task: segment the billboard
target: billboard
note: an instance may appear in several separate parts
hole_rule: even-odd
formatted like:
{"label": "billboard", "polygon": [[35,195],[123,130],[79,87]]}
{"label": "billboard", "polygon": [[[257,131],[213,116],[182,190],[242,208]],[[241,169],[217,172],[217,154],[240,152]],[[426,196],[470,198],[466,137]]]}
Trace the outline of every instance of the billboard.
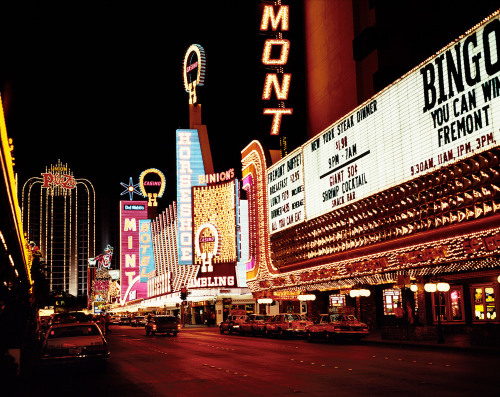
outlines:
{"label": "billboard", "polygon": [[191,190],[192,186],[200,185],[199,180],[203,175],[204,178],[205,172],[198,130],[194,129],[177,129],[176,134],[177,199],[178,239],[178,256],[180,265],[186,265],[193,264],[193,251],[192,236],[193,232],[192,221],[192,197]]}
{"label": "billboard", "polygon": [[500,121],[500,59],[498,55],[498,46],[500,39],[500,21],[497,13],[493,18],[471,30],[325,130],[268,170],[269,231],[276,232],[287,226],[286,215],[292,215],[291,208],[284,215],[285,204],[278,200],[278,192],[291,194],[290,185],[296,177],[293,172],[288,174],[287,162],[302,153],[305,219],[309,220],[351,203],[418,177],[498,145]]}
{"label": "billboard", "polygon": [[214,286],[221,287],[237,287],[235,270],[237,259],[236,201],[236,185],[234,181],[201,187],[193,187],[193,236],[194,264],[201,266],[197,277],[188,284],[189,288]]}
{"label": "billboard", "polygon": [[147,284],[141,281],[141,265],[140,258],[141,252],[140,225],[140,221],[147,219],[148,201],[120,201],[120,258],[121,280],[121,297],[122,303],[132,300],[147,297]]}

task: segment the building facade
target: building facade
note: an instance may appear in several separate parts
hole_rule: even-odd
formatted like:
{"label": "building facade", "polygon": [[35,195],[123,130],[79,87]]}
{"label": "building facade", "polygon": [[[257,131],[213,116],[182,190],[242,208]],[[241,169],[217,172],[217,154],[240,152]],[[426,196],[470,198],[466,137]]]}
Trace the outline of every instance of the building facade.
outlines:
{"label": "building facade", "polygon": [[[243,179],[249,202],[251,266],[247,269],[247,282],[255,297],[267,297],[279,302],[281,311],[299,310],[299,295],[314,294],[317,299],[309,305],[309,314],[314,316],[336,305],[354,306],[363,321],[387,334],[405,333],[404,337],[434,337],[440,327],[468,332],[475,341],[495,342],[498,329],[500,263],[499,259],[500,181],[498,134],[499,110],[498,94],[500,63],[498,59],[499,15],[498,10],[391,84],[342,115],[336,122],[325,125],[307,142],[273,165],[259,142],[254,141],[242,151]],[[361,290],[370,291],[368,296],[359,295]]]}

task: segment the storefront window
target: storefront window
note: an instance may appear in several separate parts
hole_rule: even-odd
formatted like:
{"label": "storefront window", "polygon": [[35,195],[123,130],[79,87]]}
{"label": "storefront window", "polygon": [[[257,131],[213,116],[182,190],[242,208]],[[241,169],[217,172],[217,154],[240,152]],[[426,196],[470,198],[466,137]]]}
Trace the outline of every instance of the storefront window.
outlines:
{"label": "storefront window", "polygon": [[[459,286],[451,286],[449,291],[445,292],[436,292],[432,294],[432,300],[434,307],[433,309],[434,321],[437,321],[438,312],[441,317],[441,321],[448,322],[456,322],[465,321],[464,315],[463,296],[463,291],[462,286],[458,285]],[[437,302],[439,297],[439,303]]]}
{"label": "storefront window", "polygon": [[464,321],[463,312],[463,304],[462,291],[461,287],[454,287],[456,286],[450,288],[449,295],[449,300],[451,319],[449,320],[456,321]]}
{"label": "storefront window", "polygon": [[345,295],[343,294],[334,294],[330,295],[330,306],[335,307],[344,307],[345,305]]}
{"label": "storefront window", "polygon": [[384,315],[396,315],[396,309],[401,307],[401,289],[387,289],[383,291],[384,305]]}
{"label": "storefront window", "polygon": [[478,285],[476,286],[472,286],[472,290],[474,313],[474,320],[481,321],[492,321],[497,320],[497,314],[495,294],[495,289],[493,285]]}

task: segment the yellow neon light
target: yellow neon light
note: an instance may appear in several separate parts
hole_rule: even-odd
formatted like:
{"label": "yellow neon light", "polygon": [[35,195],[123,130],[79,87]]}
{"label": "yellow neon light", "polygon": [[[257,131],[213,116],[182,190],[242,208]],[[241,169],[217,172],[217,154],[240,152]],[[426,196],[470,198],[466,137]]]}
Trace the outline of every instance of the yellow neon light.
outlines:
{"label": "yellow neon light", "polygon": [[280,6],[277,16],[274,12],[274,7],[271,5],[266,5],[263,10],[260,28],[261,31],[268,30],[269,28],[269,22],[271,22],[271,26],[273,31],[277,30],[280,23],[281,23],[281,30],[285,31],[289,31],[289,5],[284,5]]}
{"label": "yellow neon light", "polygon": [[[153,173],[159,176],[161,184],[160,187],[157,197],[160,198],[163,196],[165,189],[166,184],[165,177],[163,173],[157,169],[153,168],[151,168],[142,172],[139,179],[140,189],[144,197],[148,197],[148,195],[145,188],[144,181],[145,176],[151,173]],[[130,191],[130,186],[129,189]]]}
{"label": "yellow neon light", "polygon": [[[284,65],[287,63],[290,49],[290,41],[285,39],[269,39],[265,41],[264,46],[262,57],[262,63],[265,65],[270,65],[274,66],[279,65]],[[280,56],[279,59],[271,59],[271,53],[273,45],[281,46]]]}
{"label": "yellow neon light", "polygon": [[268,115],[273,114],[273,118],[270,135],[279,135],[282,117],[284,115],[290,115],[294,112],[292,108],[281,109],[283,108],[266,108],[262,111],[264,115]]}
{"label": "yellow neon light", "polygon": [[266,75],[262,97],[263,100],[267,100],[271,99],[271,92],[273,88],[278,100],[287,100],[289,92],[290,84],[292,74],[288,73],[283,74],[283,78],[281,87],[278,80],[278,75],[275,73],[268,73]]}

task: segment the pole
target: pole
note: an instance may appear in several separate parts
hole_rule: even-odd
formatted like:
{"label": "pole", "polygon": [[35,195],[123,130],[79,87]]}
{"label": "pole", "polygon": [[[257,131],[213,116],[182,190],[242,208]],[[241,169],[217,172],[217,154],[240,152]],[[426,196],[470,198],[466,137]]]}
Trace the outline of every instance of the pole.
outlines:
{"label": "pole", "polygon": [[441,291],[438,291],[437,295],[438,303],[438,319],[437,328],[437,342],[438,344],[442,344],[446,341],[444,341],[444,337],[441,320]]}

